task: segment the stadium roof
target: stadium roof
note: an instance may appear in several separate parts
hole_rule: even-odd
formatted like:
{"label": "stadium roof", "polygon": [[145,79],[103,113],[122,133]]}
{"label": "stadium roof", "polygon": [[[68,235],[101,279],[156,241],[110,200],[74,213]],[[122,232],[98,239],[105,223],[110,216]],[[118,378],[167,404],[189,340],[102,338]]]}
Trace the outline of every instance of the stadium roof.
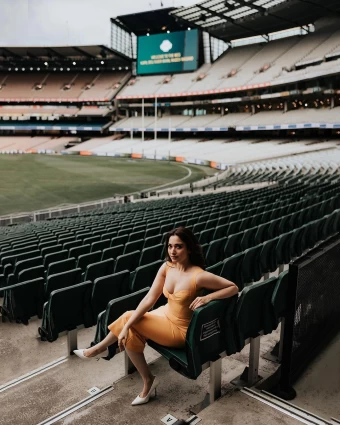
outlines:
{"label": "stadium roof", "polygon": [[138,35],[155,34],[164,32],[165,30],[176,31],[185,29],[185,22],[180,21],[169,13],[176,9],[172,7],[170,8],[166,8],[150,11],[118,16],[115,18],[111,18],[111,22],[115,23],[127,31]]}
{"label": "stadium roof", "polygon": [[197,28],[209,32],[212,36],[226,41],[258,35],[262,35],[294,27],[305,26],[326,15],[340,15],[340,1],[336,0],[204,0],[192,6],[179,8],[170,11],[170,15],[186,25],[186,27]]}
{"label": "stadium roof", "polygon": [[71,64],[73,70],[80,66],[98,66],[102,69],[111,68],[112,66],[119,67],[130,67],[131,60],[120,53],[115,51],[104,45],[94,45],[90,46],[68,46],[34,47],[0,47],[0,70],[8,69],[8,67],[23,66],[29,67],[31,66],[39,66],[46,69],[46,63],[51,66],[56,65]]}

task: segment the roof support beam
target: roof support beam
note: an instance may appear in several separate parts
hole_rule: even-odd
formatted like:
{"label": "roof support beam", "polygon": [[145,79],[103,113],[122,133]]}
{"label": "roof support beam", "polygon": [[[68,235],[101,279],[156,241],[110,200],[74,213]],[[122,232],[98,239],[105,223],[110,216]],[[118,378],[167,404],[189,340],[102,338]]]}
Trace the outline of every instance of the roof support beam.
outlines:
{"label": "roof support beam", "polygon": [[269,12],[269,10],[268,9],[263,7],[264,6],[259,6],[252,3],[247,3],[243,0],[236,0],[240,5],[249,7],[250,8],[254,9],[261,13],[265,16],[270,16],[282,21],[286,22],[297,27],[300,27],[300,24],[296,23],[295,21],[291,19],[287,19],[283,17],[281,17],[273,13]]}
{"label": "roof support beam", "polygon": [[82,54],[80,55],[86,56],[88,58],[94,59],[97,57],[93,55],[92,55],[79,47],[73,46],[72,45],[72,49],[73,49],[78,52]]}
{"label": "roof support beam", "polygon": [[[195,6],[201,9],[212,15],[218,17],[227,21],[236,26],[244,29],[253,33],[254,35],[263,37],[268,42],[269,38],[267,34],[262,34],[255,30],[246,26],[243,24],[238,23],[233,19],[224,15],[224,14],[217,12],[205,7],[200,4],[198,4]],[[209,28],[204,27],[202,28],[208,32],[209,32]],[[216,24],[219,25],[224,25],[222,24]]]}

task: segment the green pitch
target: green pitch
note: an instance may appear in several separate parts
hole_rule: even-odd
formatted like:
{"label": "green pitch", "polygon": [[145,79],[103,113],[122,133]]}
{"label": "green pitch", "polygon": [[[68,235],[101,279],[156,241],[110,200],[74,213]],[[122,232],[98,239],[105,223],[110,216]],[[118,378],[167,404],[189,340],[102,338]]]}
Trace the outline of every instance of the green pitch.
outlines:
{"label": "green pitch", "polygon": [[189,183],[214,174],[216,170],[206,167],[160,161],[101,157],[60,156],[38,155],[0,155],[0,215],[38,210],[62,205],[86,202],[145,190],[163,185],[173,185]]}

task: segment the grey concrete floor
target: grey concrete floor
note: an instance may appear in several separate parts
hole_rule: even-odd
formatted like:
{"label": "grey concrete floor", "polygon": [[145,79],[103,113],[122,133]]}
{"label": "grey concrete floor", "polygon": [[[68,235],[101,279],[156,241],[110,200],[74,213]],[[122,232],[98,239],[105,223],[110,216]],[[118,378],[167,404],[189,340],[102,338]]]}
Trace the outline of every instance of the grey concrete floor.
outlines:
{"label": "grey concrete floor", "polygon": [[[148,362],[153,362],[151,369],[162,379],[158,397],[147,406],[131,407],[130,403],[141,390],[141,380],[136,373],[122,380],[124,373],[124,354],[119,354],[109,362],[103,360],[85,361],[73,356],[69,357],[66,362],[0,393],[0,425],[34,425],[56,414],[89,396],[88,390],[95,386],[101,389],[118,381],[114,386],[114,390],[68,417],[59,423],[91,424],[100,423],[130,424],[137,423],[142,424],[158,423],[159,419],[169,413],[177,417],[187,418],[191,415],[190,411],[202,400],[208,391],[209,371],[204,371],[196,381],[188,380],[172,370],[164,359],[160,359],[158,353],[147,347],[146,354]],[[40,341],[37,337],[37,330],[40,320],[32,320],[28,326],[14,323],[0,323],[0,386],[42,366],[66,355],[67,339],[65,335],[52,343]],[[222,395],[233,394],[236,388],[229,382],[242,372],[248,361],[248,346],[242,352],[222,359]],[[87,347],[94,337],[95,327],[88,329],[80,329],[78,337],[78,347]],[[279,331],[262,338],[261,352],[265,353],[274,346],[279,337]],[[261,358],[260,363],[261,376],[266,377],[273,373],[277,366]],[[137,416],[139,421],[135,422]]]}
{"label": "grey concrete floor", "polygon": [[304,372],[294,386],[298,396],[291,402],[294,404],[328,420],[332,417],[340,420],[340,332],[330,343],[313,361]]}

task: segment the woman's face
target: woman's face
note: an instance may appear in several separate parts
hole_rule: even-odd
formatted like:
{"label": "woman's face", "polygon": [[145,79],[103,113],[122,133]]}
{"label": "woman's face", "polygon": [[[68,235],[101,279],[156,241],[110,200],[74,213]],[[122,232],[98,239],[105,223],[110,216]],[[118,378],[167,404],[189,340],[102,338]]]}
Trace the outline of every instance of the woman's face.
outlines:
{"label": "woman's face", "polygon": [[169,238],[168,247],[168,254],[170,258],[173,263],[182,263],[189,260],[189,253],[186,245],[178,236],[174,235]]}

